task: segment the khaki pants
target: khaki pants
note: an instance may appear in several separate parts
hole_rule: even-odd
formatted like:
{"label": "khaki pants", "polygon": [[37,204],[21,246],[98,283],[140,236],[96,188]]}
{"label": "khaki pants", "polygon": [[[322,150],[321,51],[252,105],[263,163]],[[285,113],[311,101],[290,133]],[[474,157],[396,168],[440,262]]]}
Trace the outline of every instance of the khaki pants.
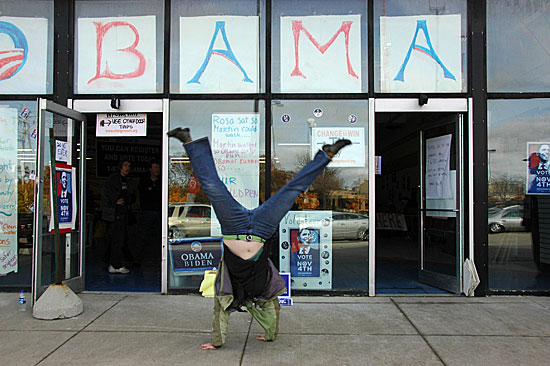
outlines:
{"label": "khaki pants", "polygon": [[[223,310],[222,305],[221,305],[217,296],[214,296],[214,311],[212,325],[211,344],[217,347],[221,346],[225,343],[229,318],[230,313]],[[258,300],[257,303],[262,310],[274,316],[275,317],[275,321],[271,327],[265,330],[265,340],[272,341],[276,339],[278,332],[280,307],[278,297],[273,298],[275,299],[267,300]]]}

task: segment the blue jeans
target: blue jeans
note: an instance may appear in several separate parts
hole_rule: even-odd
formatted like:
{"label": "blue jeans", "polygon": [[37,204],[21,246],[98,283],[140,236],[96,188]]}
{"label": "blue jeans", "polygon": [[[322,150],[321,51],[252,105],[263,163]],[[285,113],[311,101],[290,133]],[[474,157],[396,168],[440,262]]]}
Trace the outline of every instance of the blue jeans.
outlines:
{"label": "blue jeans", "polygon": [[216,170],[209,141],[206,137],[184,144],[190,160],[194,173],[208,197],[220,223],[223,235],[237,235],[246,234],[255,235],[268,240],[274,233],[280,221],[290,209],[298,196],[308,188],[331,160],[323,151],[319,150],[312,161],[305,166],[297,175],[272,196],[257,208],[250,210],[244,207],[238,202],[233,197],[219,177]]}

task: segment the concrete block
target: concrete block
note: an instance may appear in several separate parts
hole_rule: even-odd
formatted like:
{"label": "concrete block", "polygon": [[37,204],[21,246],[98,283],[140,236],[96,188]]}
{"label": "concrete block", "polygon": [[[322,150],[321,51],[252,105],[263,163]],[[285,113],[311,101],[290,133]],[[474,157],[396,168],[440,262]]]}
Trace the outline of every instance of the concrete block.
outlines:
{"label": "concrete block", "polygon": [[83,312],[83,305],[81,300],[70,288],[65,285],[59,285],[55,284],[49,286],[42,296],[38,299],[33,308],[33,316],[38,319],[42,319],[49,320],[70,318],[78,315]]}

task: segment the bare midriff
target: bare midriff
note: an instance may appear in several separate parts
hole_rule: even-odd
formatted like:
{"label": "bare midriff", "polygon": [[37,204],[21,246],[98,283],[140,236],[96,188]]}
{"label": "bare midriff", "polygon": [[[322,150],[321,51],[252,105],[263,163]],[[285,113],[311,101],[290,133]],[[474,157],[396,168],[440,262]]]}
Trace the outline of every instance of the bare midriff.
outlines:
{"label": "bare midriff", "polygon": [[241,258],[247,260],[255,256],[263,246],[264,244],[256,241],[234,240],[224,240],[224,243],[231,252]]}

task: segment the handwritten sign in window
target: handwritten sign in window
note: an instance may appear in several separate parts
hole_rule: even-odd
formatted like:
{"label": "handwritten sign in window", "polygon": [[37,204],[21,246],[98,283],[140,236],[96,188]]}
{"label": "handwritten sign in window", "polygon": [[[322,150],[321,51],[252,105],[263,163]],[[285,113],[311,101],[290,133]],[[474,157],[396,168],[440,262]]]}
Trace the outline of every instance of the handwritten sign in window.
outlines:
{"label": "handwritten sign in window", "polygon": [[[245,207],[251,209],[257,207],[259,203],[259,132],[260,126],[258,113],[226,113],[226,114],[212,114],[212,150],[214,159],[219,176],[235,199]],[[216,236],[221,235],[221,228],[212,210],[211,235]]]}
{"label": "handwritten sign in window", "polygon": [[426,143],[426,198],[431,199],[447,199],[452,198],[449,170],[450,172],[450,151],[452,138],[451,134],[428,139],[427,138]]}
{"label": "handwritten sign in window", "polygon": [[5,274],[18,271],[17,232],[17,201],[18,197],[17,186],[17,132],[18,124],[17,109],[13,108],[0,108],[0,274]]}

